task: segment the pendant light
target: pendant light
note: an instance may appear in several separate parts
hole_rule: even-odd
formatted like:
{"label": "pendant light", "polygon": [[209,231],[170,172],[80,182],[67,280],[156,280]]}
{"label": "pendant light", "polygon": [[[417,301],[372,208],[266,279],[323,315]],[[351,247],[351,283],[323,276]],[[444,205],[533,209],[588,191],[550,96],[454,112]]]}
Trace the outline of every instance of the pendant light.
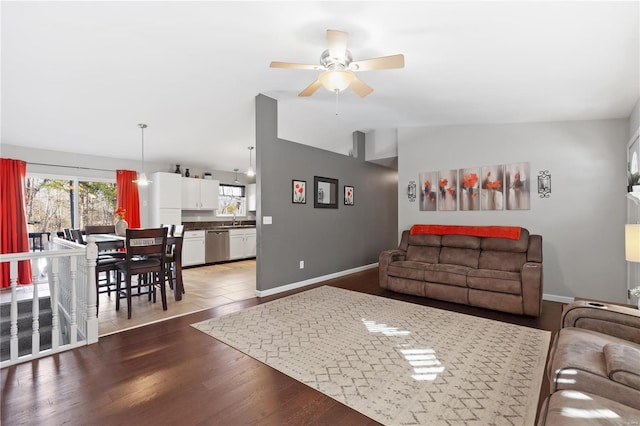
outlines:
{"label": "pendant light", "polygon": [[141,162],[141,170],[138,179],[132,181],[140,186],[147,186],[151,182],[147,179],[145,171],[144,158],[144,129],[148,127],[147,124],[142,123],[138,124],[141,130],[141,141],[142,141],[141,145],[142,149]]}
{"label": "pendant light", "polygon": [[234,184],[238,184],[240,183],[238,179],[238,173],[239,169],[237,168],[234,169],[235,174],[235,178],[233,182]]}
{"label": "pendant light", "polygon": [[255,176],[255,170],[253,169],[252,162],[252,151],[254,148],[253,146],[249,146],[248,148],[250,155],[250,159],[249,168],[247,172],[247,176],[251,177]]}

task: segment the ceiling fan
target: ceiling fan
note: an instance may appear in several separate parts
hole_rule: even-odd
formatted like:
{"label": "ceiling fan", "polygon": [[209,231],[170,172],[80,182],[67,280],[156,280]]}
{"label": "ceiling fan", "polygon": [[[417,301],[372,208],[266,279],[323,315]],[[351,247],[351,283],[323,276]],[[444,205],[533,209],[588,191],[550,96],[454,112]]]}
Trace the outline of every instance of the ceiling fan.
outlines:
{"label": "ceiling fan", "polygon": [[321,86],[337,94],[348,87],[361,97],[367,96],[374,90],[355,76],[355,72],[362,71],[404,68],[404,56],[400,54],[389,56],[353,61],[351,53],[346,47],[347,43],[348,33],[336,30],[327,30],[328,48],[321,55],[319,65],[302,64],[272,61],[269,67],[310,70],[323,70],[317,80],[304,89],[298,96],[306,97],[311,95]]}

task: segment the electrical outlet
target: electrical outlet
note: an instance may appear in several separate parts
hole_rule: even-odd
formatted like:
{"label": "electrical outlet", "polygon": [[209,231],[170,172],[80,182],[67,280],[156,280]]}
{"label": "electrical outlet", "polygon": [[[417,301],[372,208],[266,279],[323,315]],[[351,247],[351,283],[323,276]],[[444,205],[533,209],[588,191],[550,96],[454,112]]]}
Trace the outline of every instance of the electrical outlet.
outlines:
{"label": "electrical outlet", "polygon": [[300,269],[304,269],[304,260],[300,260],[299,267]]}

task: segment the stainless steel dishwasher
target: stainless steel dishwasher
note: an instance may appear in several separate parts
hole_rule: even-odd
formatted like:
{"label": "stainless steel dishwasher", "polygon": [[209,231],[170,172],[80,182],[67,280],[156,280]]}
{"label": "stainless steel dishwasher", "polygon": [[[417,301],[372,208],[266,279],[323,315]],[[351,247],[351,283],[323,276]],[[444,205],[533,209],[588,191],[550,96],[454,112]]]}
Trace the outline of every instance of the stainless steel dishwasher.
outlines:
{"label": "stainless steel dishwasher", "polygon": [[205,240],[205,262],[208,263],[224,261],[229,260],[230,257],[229,252],[229,234],[228,230],[207,230]]}

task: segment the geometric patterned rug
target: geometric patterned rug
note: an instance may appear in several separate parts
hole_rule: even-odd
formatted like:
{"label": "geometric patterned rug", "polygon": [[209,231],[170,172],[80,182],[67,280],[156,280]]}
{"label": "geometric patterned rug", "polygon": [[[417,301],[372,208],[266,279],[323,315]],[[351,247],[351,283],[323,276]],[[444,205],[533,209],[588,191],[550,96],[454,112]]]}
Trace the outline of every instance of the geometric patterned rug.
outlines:
{"label": "geometric patterned rug", "polygon": [[550,338],[549,332],[327,286],[323,286],[220,317],[193,324],[195,328],[211,336],[383,424],[397,425],[534,425],[538,400]]}

